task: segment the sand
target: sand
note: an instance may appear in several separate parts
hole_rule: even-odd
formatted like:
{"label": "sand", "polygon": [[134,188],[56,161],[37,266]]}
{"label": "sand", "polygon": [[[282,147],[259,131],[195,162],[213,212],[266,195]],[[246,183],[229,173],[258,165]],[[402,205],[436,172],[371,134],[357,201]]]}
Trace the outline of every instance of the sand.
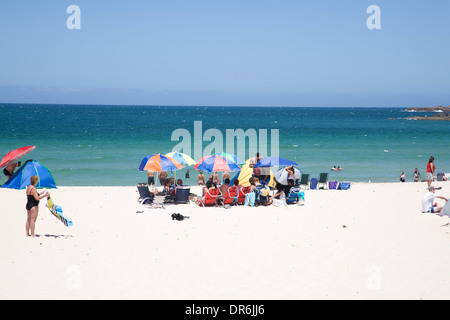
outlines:
{"label": "sand", "polygon": [[[270,299],[450,299],[450,278],[447,270],[450,265],[450,218],[421,212],[421,199],[426,190],[426,182],[414,183],[352,183],[350,190],[307,190],[305,206],[292,205],[285,208],[269,207],[201,208],[194,204],[170,205],[164,209],[149,209],[138,205],[136,187],[61,187],[51,191],[54,200],[62,205],[65,213],[75,222],[73,227],[65,227],[61,222],[47,218],[47,208],[42,200],[36,227],[37,238],[25,238],[25,190],[0,189],[2,223],[0,227],[0,299]],[[449,198],[450,182],[435,182],[444,188],[436,193]],[[190,218],[183,221],[173,221],[170,214],[178,212]]]}

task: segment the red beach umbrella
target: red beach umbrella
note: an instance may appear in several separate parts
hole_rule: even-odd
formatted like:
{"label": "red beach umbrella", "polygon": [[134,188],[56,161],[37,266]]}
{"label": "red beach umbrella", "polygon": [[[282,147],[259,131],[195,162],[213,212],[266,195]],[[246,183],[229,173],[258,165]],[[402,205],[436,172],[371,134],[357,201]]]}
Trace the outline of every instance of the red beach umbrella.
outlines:
{"label": "red beach umbrella", "polygon": [[19,148],[11,151],[4,156],[0,163],[0,168],[5,167],[10,164],[16,161],[20,158],[24,156],[36,148],[36,146],[27,146],[25,147]]}

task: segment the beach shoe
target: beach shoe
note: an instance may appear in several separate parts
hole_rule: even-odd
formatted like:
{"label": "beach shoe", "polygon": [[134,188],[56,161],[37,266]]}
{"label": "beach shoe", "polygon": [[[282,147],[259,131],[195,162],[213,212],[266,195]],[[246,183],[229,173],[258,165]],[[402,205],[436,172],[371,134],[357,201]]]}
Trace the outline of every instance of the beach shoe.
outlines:
{"label": "beach shoe", "polygon": [[180,221],[184,219],[184,216],[179,213],[174,213],[171,215],[172,219],[172,220],[176,220]]}

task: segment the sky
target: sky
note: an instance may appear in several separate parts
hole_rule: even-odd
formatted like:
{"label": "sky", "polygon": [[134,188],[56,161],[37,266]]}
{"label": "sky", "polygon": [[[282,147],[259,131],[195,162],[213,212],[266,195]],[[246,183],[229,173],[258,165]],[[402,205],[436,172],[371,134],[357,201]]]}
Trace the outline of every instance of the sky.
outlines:
{"label": "sky", "polygon": [[[0,103],[114,104],[137,105],[265,106],[374,107],[401,107],[450,105],[450,0],[423,1],[411,0],[314,0],[164,0],[159,1],[77,0],[1,0],[0,5]],[[367,20],[372,16],[366,10],[371,4],[380,7],[380,29],[368,29]],[[80,29],[68,29],[67,21],[73,14],[66,9],[73,4],[80,8]]]}

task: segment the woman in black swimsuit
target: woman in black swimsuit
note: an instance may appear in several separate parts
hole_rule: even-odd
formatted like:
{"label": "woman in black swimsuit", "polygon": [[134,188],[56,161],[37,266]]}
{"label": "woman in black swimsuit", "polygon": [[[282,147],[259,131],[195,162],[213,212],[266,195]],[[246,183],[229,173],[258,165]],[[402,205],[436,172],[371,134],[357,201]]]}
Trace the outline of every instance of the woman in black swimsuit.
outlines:
{"label": "woman in black swimsuit", "polygon": [[42,198],[50,196],[50,195],[47,191],[41,195],[36,191],[36,186],[39,180],[38,176],[35,175],[30,178],[31,185],[28,186],[26,190],[27,200],[26,208],[27,212],[26,231],[26,236],[35,237],[35,222],[36,222],[39,210],[39,202]]}

